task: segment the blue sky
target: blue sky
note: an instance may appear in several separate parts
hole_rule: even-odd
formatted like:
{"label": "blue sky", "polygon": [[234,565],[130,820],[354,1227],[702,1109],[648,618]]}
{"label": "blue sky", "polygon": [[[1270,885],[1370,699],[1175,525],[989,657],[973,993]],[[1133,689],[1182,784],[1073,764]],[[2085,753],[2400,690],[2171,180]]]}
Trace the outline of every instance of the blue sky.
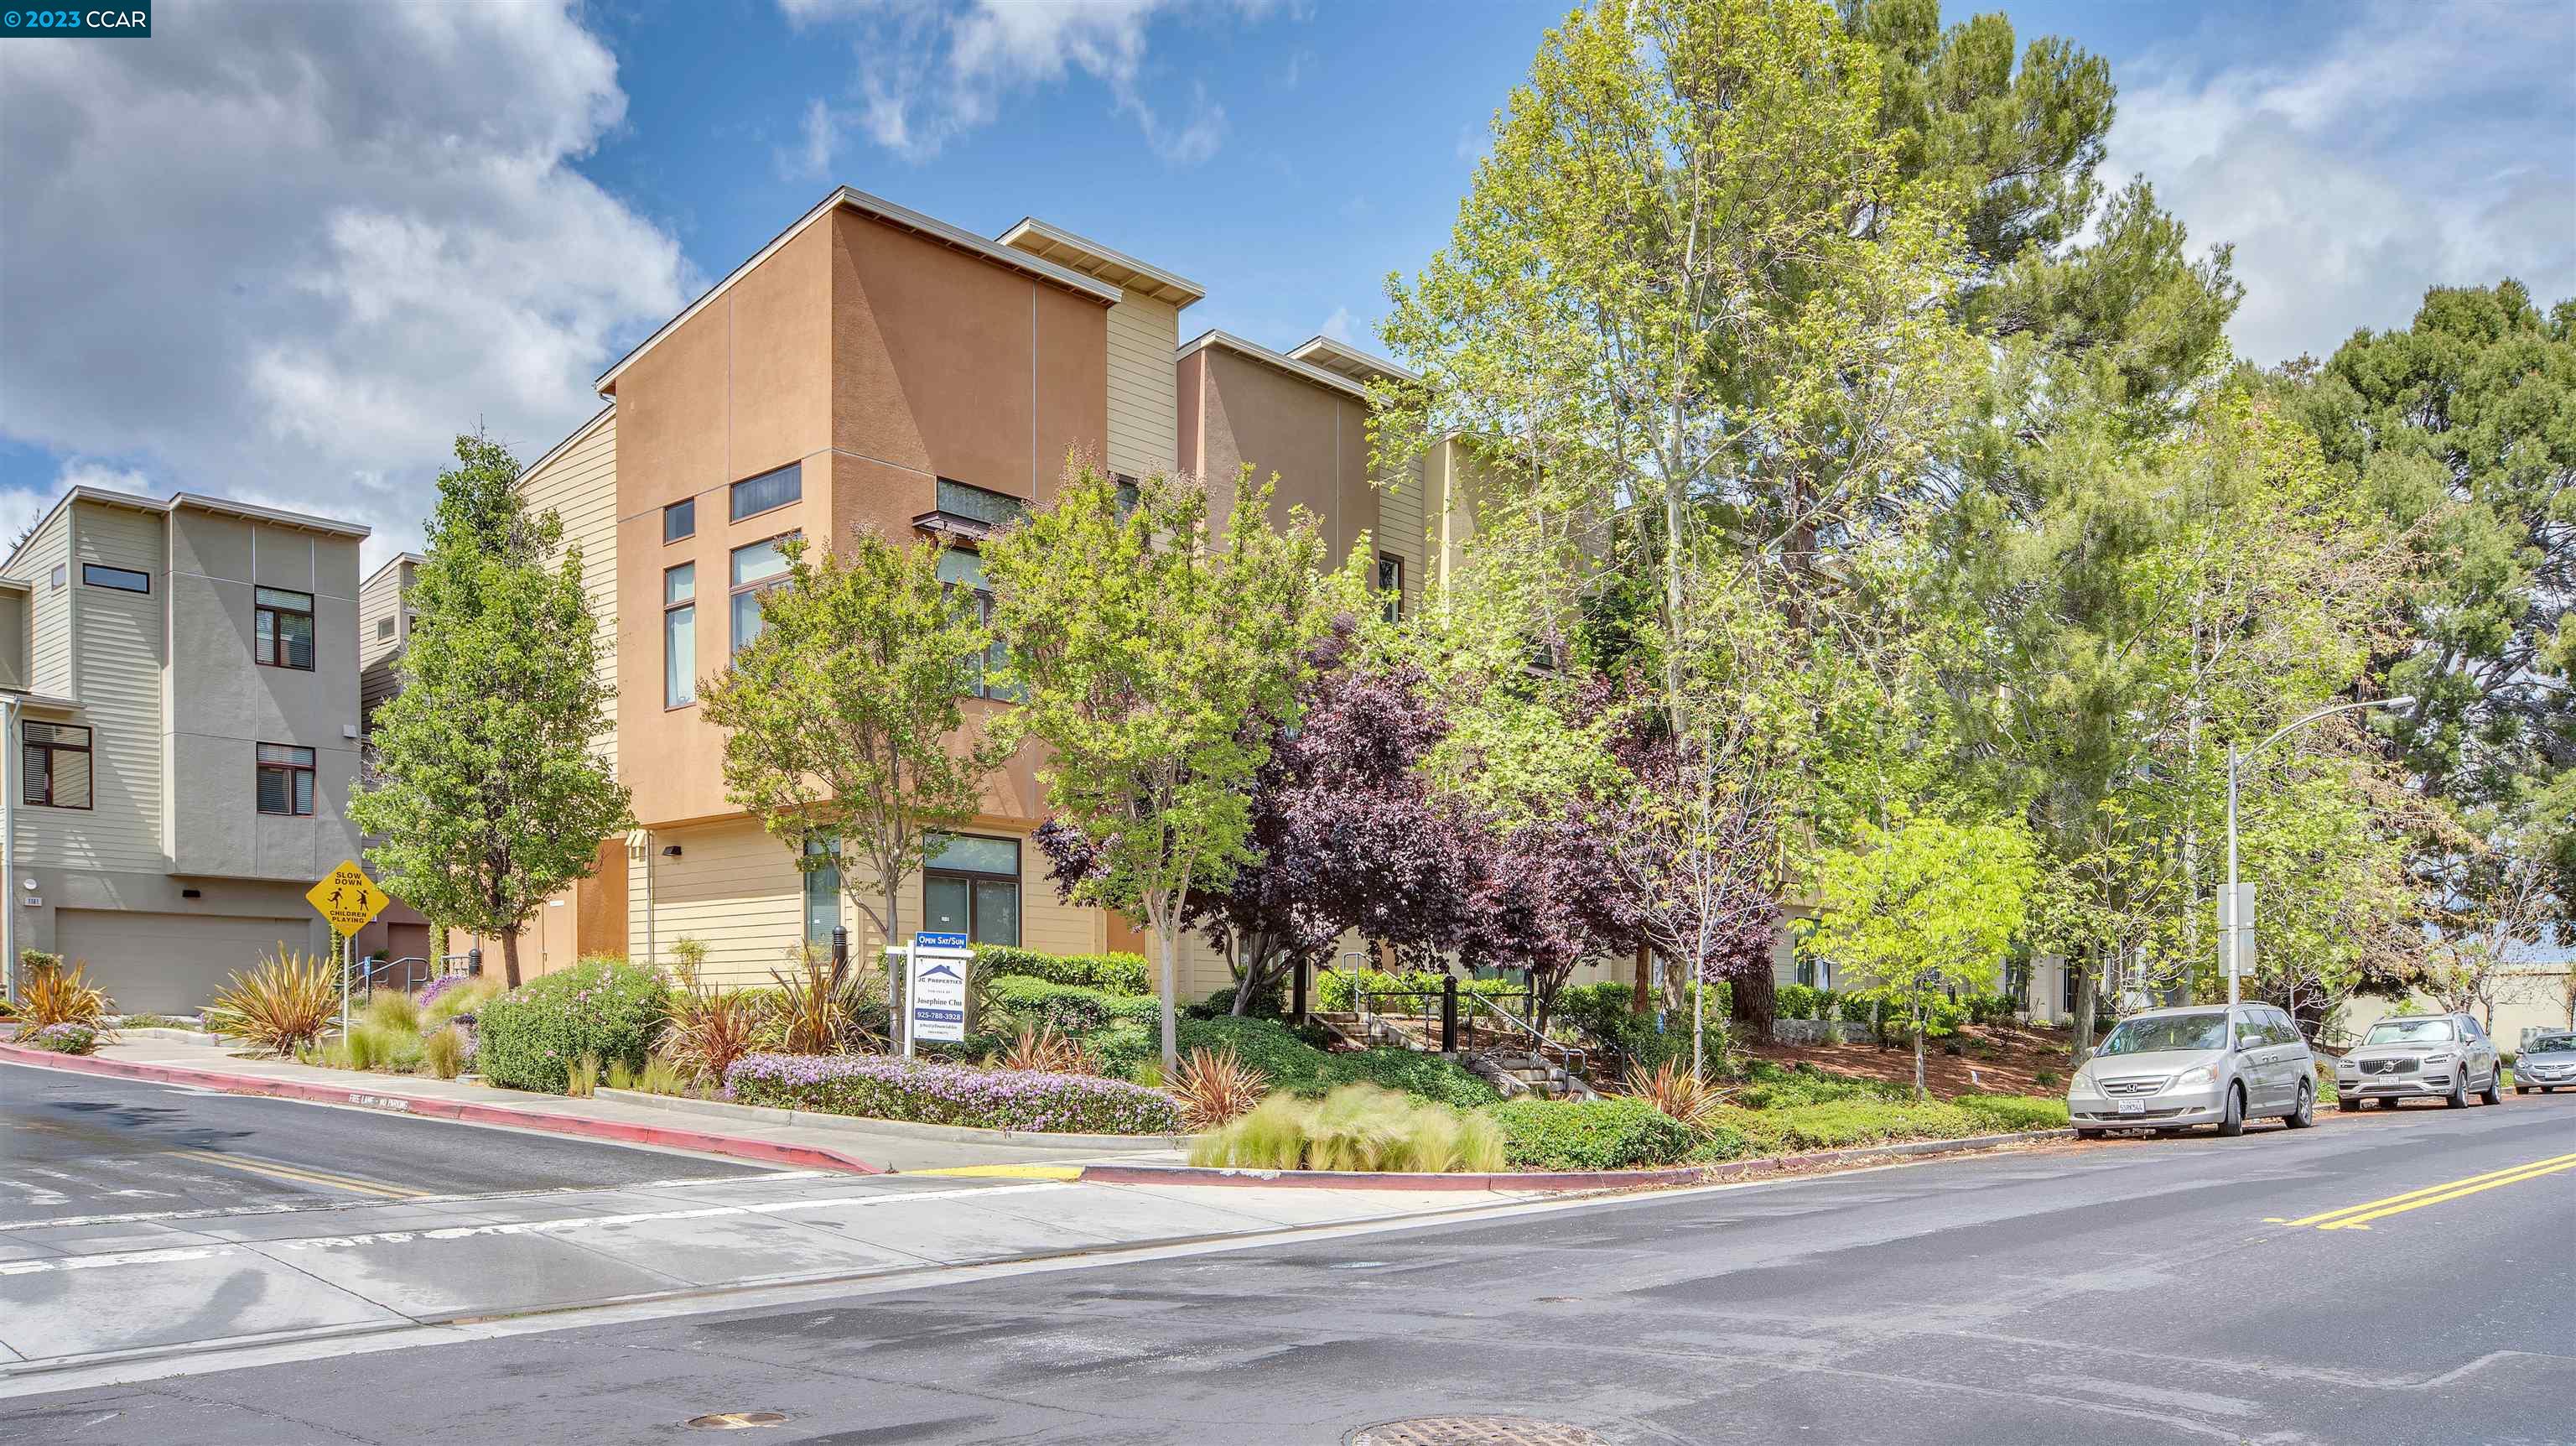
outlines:
{"label": "blue sky", "polygon": [[[1184,336],[1214,325],[1283,347],[1325,330],[1369,346],[1387,271],[1417,268],[1442,242],[1493,113],[1566,3],[1289,0],[717,0],[704,4],[471,0],[234,4],[165,0],[149,42],[0,41],[0,507],[13,529],[72,481],[165,492],[183,487],[353,516],[378,528],[370,560],[412,543],[447,436],[480,423],[533,458],[596,405],[587,384],[605,365],[839,182],[858,186],[988,235],[1031,213],[1192,277],[1211,293],[1183,316]],[[2265,363],[2407,319],[2425,285],[2521,275],[2545,301],[2576,289],[2576,0],[2264,5],[2041,2],[2006,6],[2023,37],[2055,32],[2109,58],[2123,97],[2106,178],[2144,172],[2202,243],[2230,242],[2250,295],[2231,332],[2241,352]]]}

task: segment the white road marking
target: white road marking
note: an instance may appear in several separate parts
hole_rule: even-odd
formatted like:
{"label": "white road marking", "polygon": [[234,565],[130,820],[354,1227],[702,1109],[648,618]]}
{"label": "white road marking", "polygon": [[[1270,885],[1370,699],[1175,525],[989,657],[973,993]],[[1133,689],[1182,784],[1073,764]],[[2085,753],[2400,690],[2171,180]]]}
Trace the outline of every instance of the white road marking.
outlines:
{"label": "white road marking", "polygon": [[[0,1232],[192,1219],[218,1219],[378,1208],[387,1202],[371,1200],[219,1206],[70,1216],[21,1221],[0,1221]],[[546,1198],[551,1196],[596,1193],[604,1189],[676,1189],[725,1184],[767,1183],[815,1178],[846,1178],[839,1172],[811,1170],[661,1180],[621,1186],[574,1185],[542,1190],[412,1196],[405,1204],[435,1204]],[[188,1183],[225,1188],[239,1188],[239,1180],[200,1174],[185,1174],[174,1177]],[[46,1190],[27,1204],[52,1205],[67,1203],[70,1197]],[[110,1191],[108,1195],[163,1194],[149,1191]],[[33,1188],[0,1179],[0,1187]]]}

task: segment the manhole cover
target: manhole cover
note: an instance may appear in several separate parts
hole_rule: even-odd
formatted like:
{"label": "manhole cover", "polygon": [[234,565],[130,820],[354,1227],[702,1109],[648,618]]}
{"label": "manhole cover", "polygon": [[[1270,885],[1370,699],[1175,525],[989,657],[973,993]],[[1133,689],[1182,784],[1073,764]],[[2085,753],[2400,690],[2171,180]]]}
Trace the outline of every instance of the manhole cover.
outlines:
{"label": "manhole cover", "polygon": [[1591,1430],[1574,1425],[1508,1416],[1452,1416],[1415,1418],[1361,1428],[1347,1438],[1348,1446],[1607,1446],[1603,1438]]}
{"label": "manhole cover", "polygon": [[692,1428],[718,1430],[735,1430],[775,1426],[785,1423],[788,1418],[784,1413],[773,1411],[748,1411],[705,1414],[688,1420],[683,1425]]}

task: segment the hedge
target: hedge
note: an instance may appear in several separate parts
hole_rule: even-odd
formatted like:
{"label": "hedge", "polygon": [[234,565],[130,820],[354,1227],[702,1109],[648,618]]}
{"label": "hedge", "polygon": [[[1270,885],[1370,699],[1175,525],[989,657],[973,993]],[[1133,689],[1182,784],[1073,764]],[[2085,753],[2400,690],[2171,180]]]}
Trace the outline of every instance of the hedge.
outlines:
{"label": "hedge", "polygon": [[1952,1099],[1951,1104],[1991,1124],[1997,1130],[2022,1131],[2064,1128],[2068,1125],[2068,1113],[2063,1098],[1977,1094],[1964,1094]]}
{"label": "hedge", "polygon": [[1124,1081],[1090,1076],[993,1069],[884,1056],[812,1056],[757,1054],[736,1061],[726,1072],[727,1089],[736,1102],[911,1122],[1029,1131],[1147,1135],[1178,1133],[1181,1124],[1173,1101],[1163,1093]]}
{"label": "hedge", "polygon": [[[1590,1035],[1617,1048],[1629,1060],[1649,1070],[1671,1060],[1691,1057],[1690,1016],[1668,1017],[1665,1029],[1657,1030],[1653,1013],[1632,1012],[1633,986],[1627,983],[1607,982],[1561,990],[1551,1018],[1582,1026]],[[1709,1058],[1725,1058],[1729,994],[1724,983],[1708,987],[1704,1047]]]}
{"label": "hedge", "polygon": [[1473,1109],[1500,1103],[1500,1091],[1479,1075],[1437,1054],[1397,1048],[1373,1048],[1368,1050],[1330,1055],[1317,1073],[1317,1090],[1354,1082],[1373,1083],[1420,1100]]}
{"label": "hedge", "polygon": [[[1004,976],[988,981],[985,994],[989,1005],[1034,1024],[1050,1025],[1066,1033],[1085,1033],[1104,1028],[1115,1019],[1133,1020],[1139,1017],[1153,1018],[1159,1006],[1151,997],[1113,995],[1090,987],[1053,983],[1022,976]],[[982,1020],[988,1028],[1000,1028],[1002,1023],[988,1015]]]}
{"label": "hedge", "polygon": [[[1240,1062],[1263,1073],[1273,1088],[1308,1094],[1320,1092],[1328,1056],[1276,1021],[1245,1017],[1222,1016],[1206,1019],[1179,1019],[1176,1034],[1177,1048],[1184,1058],[1197,1047],[1217,1051],[1232,1048]],[[1129,1075],[1145,1063],[1160,1060],[1159,1020],[1148,1019],[1131,1022],[1122,1021],[1083,1040],[1108,1072]]]}
{"label": "hedge", "polygon": [[1489,1111],[1504,1133],[1507,1160],[1514,1168],[1546,1170],[1593,1170],[1650,1167],[1675,1163],[1690,1154],[1696,1142],[1691,1130],[1642,1099],[1614,1097],[1590,1101],[1513,1100]]}
{"label": "hedge", "polygon": [[996,981],[1008,977],[1026,978],[1054,984],[1079,986],[1119,995],[1149,995],[1153,993],[1147,961],[1140,955],[1125,953],[1081,955],[1054,955],[1015,947],[979,945],[973,949],[973,969],[978,979]]}
{"label": "hedge", "polygon": [[545,975],[485,1003],[474,1018],[477,1066],[484,1077],[497,1085],[559,1094],[567,1092],[569,1065],[585,1056],[595,1057],[603,1071],[618,1061],[639,1074],[668,1013],[667,987],[657,971],[610,958],[594,957],[561,972]]}
{"label": "hedge", "polygon": [[[1365,972],[1368,991],[1373,1000],[1382,994],[1391,996],[1383,1007],[1372,1004],[1377,1012],[1418,1012],[1422,1006],[1421,994],[1442,994],[1445,975],[1436,971],[1394,971],[1370,970]],[[1504,1002],[1516,1014],[1525,1014],[1527,987],[1521,981],[1501,978],[1481,979],[1460,978],[1458,984],[1460,995],[1477,995]],[[1316,975],[1310,1008],[1331,1011],[1344,1011],[1353,1008],[1352,977],[1348,972],[1337,970]]]}
{"label": "hedge", "polygon": [[1757,1109],[1726,1108],[1714,1123],[1739,1132],[1756,1155],[1785,1154],[1910,1140],[1959,1138],[1996,1131],[1984,1118],[1951,1104],[1936,1101],[1904,1102],[1855,1098],[1803,1105]]}

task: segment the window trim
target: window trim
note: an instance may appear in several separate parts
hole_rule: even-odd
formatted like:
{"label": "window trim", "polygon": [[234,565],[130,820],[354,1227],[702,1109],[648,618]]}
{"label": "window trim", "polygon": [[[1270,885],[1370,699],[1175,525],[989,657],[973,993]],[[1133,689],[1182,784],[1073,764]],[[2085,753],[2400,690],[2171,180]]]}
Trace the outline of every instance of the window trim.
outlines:
{"label": "window trim", "polygon": [[[661,510],[662,526],[662,542],[666,545],[695,537],[694,509],[697,498],[693,495],[665,505]],[[675,534],[671,530],[673,514],[686,509],[688,521],[686,530]]]}
{"label": "window trim", "polygon": [[[22,718],[20,737],[22,779],[20,785],[22,795],[27,794],[26,781],[35,775],[26,767],[30,753],[41,752],[44,756],[43,776],[46,780],[46,799],[40,800],[23,795],[19,802],[29,806],[85,811],[94,811],[96,788],[96,753],[94,728],[90,725],[54,723],[49,721]],[[90,759],[89,801],[77,804],[62,803],[55,799],[53,754],[57,752],[78,752]],[[26,729],[30,723],[39,723],[54,729],[79,728],[88,741],[80,745],[71,745],[53,741],[37,742],[27,738]]]}
{"label": "window trim", "polygon": [[68,565],[63,563],[57,563],[50,569],[50,591],[60,592],[68,585]]}
{"label": "window trim", "polygon": [[733,560],[740,552],[767,545],[774,547],[785,541],[801,536],[801,530],[791,530],[766,538],[759,539],[728,549],[726,562],[728,645],[727,655],[728,664],[750,641],[735,636],[737,598],[747,593],[762,593],[779,585],[792,574],[792,570],[783,571],[750,583],[736,584],[732,581],[734,575]]}
{"label": "window trim", "polygon": [[[252,638],[254,663],[258,665],[300,671],[315,671],[318,666],[319,636],[315,594],[296,590],[254,586],[254,625]],[[283,647],[284,629],[274,621],[271,626],[268,651],[278,656],[273,658],[263,657],[257,619],[263,612],[274,618],[303,617],[310,628],[311,656],[309,661],[300,665],[290,661]],[[263,592],[285,594],[306,598],[306,606],[301,611],[262,602],[258,596]]]}
{"label": "window trim", "polygon": [[[664,589],[662,645],[664,668],[665,697],[664,710],[668,712],[697,706],[695,690],[696,618],[697,596],[694,579],[695,559],[663,568]],[[691,667],[688,679],[689,697],[684,701],[672,702],[671,644],[674,614],[687,614],[685,624],[691,635]],[[670,602],[671,574],[684,569],[690,572],[690,595],[685,601]]]}
{"label": "window trim", "polygon": [[[315,816],[318,805],[318,750],[310,746],[259,742],[254,744],[254,810],[259,817],[310,818]],[[261,807],[258,786],[258,774],[272,770],[286,774],[288,811],[279,812]],[[272,748],[302,752],[310,760],[302,763],[275,761],[261,757],[260,750]],[[298,810],[297,774],[308,775],[312,780],[304,789],[306,806]]]}
{"label": "window trim", "polygon": [[[975,900],[975,884],[1010,882],[1017,897],[1015,908],[1021,924],[1019,934],[1023,940],[1026,934],[1025,905],[1027,896],[1025,879],[1026,851],[1023,839],[1007,835],[969,834],[938,831],[941,838],[970,838],[984,841],[1009,843],[1013,847],[1014,871],[1008,874],[967,869],[941,868],[929,863],[926,855],[922,873],[924,923],[928,913],[927,890],[934,879],[955,882],[965,886],[966,906],[966,930],[970,943],[982,943],[979,915]],[[1011,947],[1025,947],[1016,943]]]}
{"label": "window trim", "polygon": [[378,619],[375,634],[375,640],[381,642],[396,637],[397,621],[395,617],[389,615]]}
{"label": "window trim", "polygon": [[[149,596],[152,592],[150,571],[118,567],[111,564],[84,561],[81,565],[81,582],[85,586]],[[141,586],[127,586],[120,582],[102,581],[92,574],[111,574],[140,580]]]}
{"label": "window trim", "polygon": [[[796,505],[802,501],[802,459],[733,481],[727,485],[727,515],[729,524],[737,524]],[[766,480],[788,472],[796,474],[796,493],[787,499],[753,511],[737,511],[736,500],[745,486]]]}

